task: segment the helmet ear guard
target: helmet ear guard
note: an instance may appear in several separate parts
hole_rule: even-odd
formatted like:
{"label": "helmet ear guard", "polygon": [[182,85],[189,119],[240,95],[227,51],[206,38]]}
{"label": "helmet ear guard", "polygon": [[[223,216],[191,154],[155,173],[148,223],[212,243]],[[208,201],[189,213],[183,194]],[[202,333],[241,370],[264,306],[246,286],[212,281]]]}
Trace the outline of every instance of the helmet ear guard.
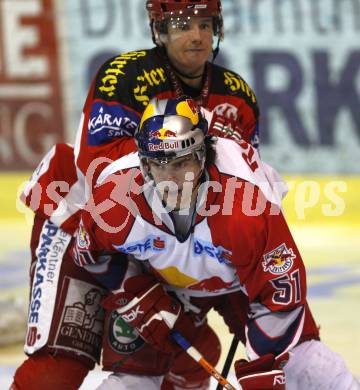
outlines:
{"label": "helmet ear guard", "polygon": [[148,158],[144,157],[140,157],[140,169],[142,173],[142,174],[146,181],[150,181],[153,180],[153,176],[152,176],[150,167],[148,162]]}
{"label": "helmet ear guard", "polygon": [[222,41],[224,39],[223,20],[221,13],[219,16],[217,16],[213,17],[213,27],[214,35],[220,37],[218,38]]}
{"label": "helmet ear guard", "polygon": [[152,35],[152,40],[155,45],[159,46],[163,46],[163,42],[160,37],[161,35],[166,34],[167,34],[168,29],[167,28],[167,24],[164,20],[163,22],[153,20],[150,20],[150,28]]}

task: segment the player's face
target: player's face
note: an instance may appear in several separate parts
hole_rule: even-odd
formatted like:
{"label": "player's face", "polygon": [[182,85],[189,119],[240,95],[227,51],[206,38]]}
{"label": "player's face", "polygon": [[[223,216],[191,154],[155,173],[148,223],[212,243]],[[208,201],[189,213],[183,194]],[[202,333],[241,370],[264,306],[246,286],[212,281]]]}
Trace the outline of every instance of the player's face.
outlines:
{"label": "player's face", "polygon": [[168,56],[173,65],[183,73],[190,76],[201,74],[208,59],[212,51],[213,27],[211,18],[197,17],[191,17],[187,18],[175,18],[173,22],[169,21],[167,38],[165,44]]}
{"label": "player's face", "polygon": [[162,164],[154,160],[149,160],[149,168],[158,190],[162,197],[162,199],[167,206],[173,209],[188,208],[193,200],[196,199],[197,188],[198,182],[202,172],[201,164],[197,158],[193,154],[181,157],[172,160],[165,164]]}

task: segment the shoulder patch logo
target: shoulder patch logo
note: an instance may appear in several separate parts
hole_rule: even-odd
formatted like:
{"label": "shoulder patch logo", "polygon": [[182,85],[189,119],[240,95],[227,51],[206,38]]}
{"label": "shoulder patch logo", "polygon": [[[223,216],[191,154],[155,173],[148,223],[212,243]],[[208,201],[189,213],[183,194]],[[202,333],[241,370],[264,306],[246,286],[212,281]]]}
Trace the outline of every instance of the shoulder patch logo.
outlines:
{"label": "shoulder patch logo", "polygon": [[82,223],[83,222],[80,222],[79,229],[77,233],[77,246],[81,249],[88,249],[90,245],[90,240],[89,236]]}
{"label": "shoulder patch logo", "polygon": [[288,249],[285,243],[283,243],[273,250],[264,254],[263,257],[264,259],[262,263],[263,268],[265,272],[269,272],[275,275],[284,273],[291,269],[294,260],[296,256],[291,248]]}
{"label": "shoulder patch logo", "polygon": [[100,101],[95,101],[92,106],[88,123],[88,145],[98,145],[123,135],[133,136],[139,121],[139,119],[136,113],[119,104],[113,104]]}

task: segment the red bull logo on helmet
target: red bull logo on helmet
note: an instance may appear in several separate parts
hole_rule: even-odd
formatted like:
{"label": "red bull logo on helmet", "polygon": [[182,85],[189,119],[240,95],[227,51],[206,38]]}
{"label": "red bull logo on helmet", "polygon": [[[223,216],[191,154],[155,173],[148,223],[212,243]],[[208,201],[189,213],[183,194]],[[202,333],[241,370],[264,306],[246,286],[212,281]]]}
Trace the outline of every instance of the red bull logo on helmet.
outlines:
{"label": "red bull logo on helmet", "polygon": [[264,261],[263,259],[262,265],[265,272],[269,272],[273,274],[281,274],[287,272],[293,265],[293,260],[297,257],[293,252],[292,248],[288,249],[285,243],[283,243],[273,250],[263,255]]}
{"label": "red bull logo on helmet", "polygon": [[163,143],[157,144],[149,143],[148,146],[148,150],[151,151],[159,151],[176,150],[179,146],[179,142],[177,141],[170,143]]}
{"label": "red bull logo on helmet", "polygon": [[155,131],[153,131],[150,135],[150,139],[158,139],[163,141],[164,140],[168,138],[176,138],[177,135],[176,132],[163,128],[160,129]]}

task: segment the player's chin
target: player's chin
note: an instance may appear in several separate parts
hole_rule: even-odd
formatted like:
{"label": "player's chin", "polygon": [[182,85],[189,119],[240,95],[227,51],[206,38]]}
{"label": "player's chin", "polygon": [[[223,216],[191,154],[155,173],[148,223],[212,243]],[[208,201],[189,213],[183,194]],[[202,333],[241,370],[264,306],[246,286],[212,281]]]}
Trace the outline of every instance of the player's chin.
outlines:
{"label": "player's chin", "polygon": [[187,51],[184,56],[184,62],[186,62],[186,64],[184,64],[184,68],[188,70],[189,69],[194,69],[192,70],[198,69],[203,67],[208,58],[207,52],[205,51],[199,51],[193,50],[195,51]]}

